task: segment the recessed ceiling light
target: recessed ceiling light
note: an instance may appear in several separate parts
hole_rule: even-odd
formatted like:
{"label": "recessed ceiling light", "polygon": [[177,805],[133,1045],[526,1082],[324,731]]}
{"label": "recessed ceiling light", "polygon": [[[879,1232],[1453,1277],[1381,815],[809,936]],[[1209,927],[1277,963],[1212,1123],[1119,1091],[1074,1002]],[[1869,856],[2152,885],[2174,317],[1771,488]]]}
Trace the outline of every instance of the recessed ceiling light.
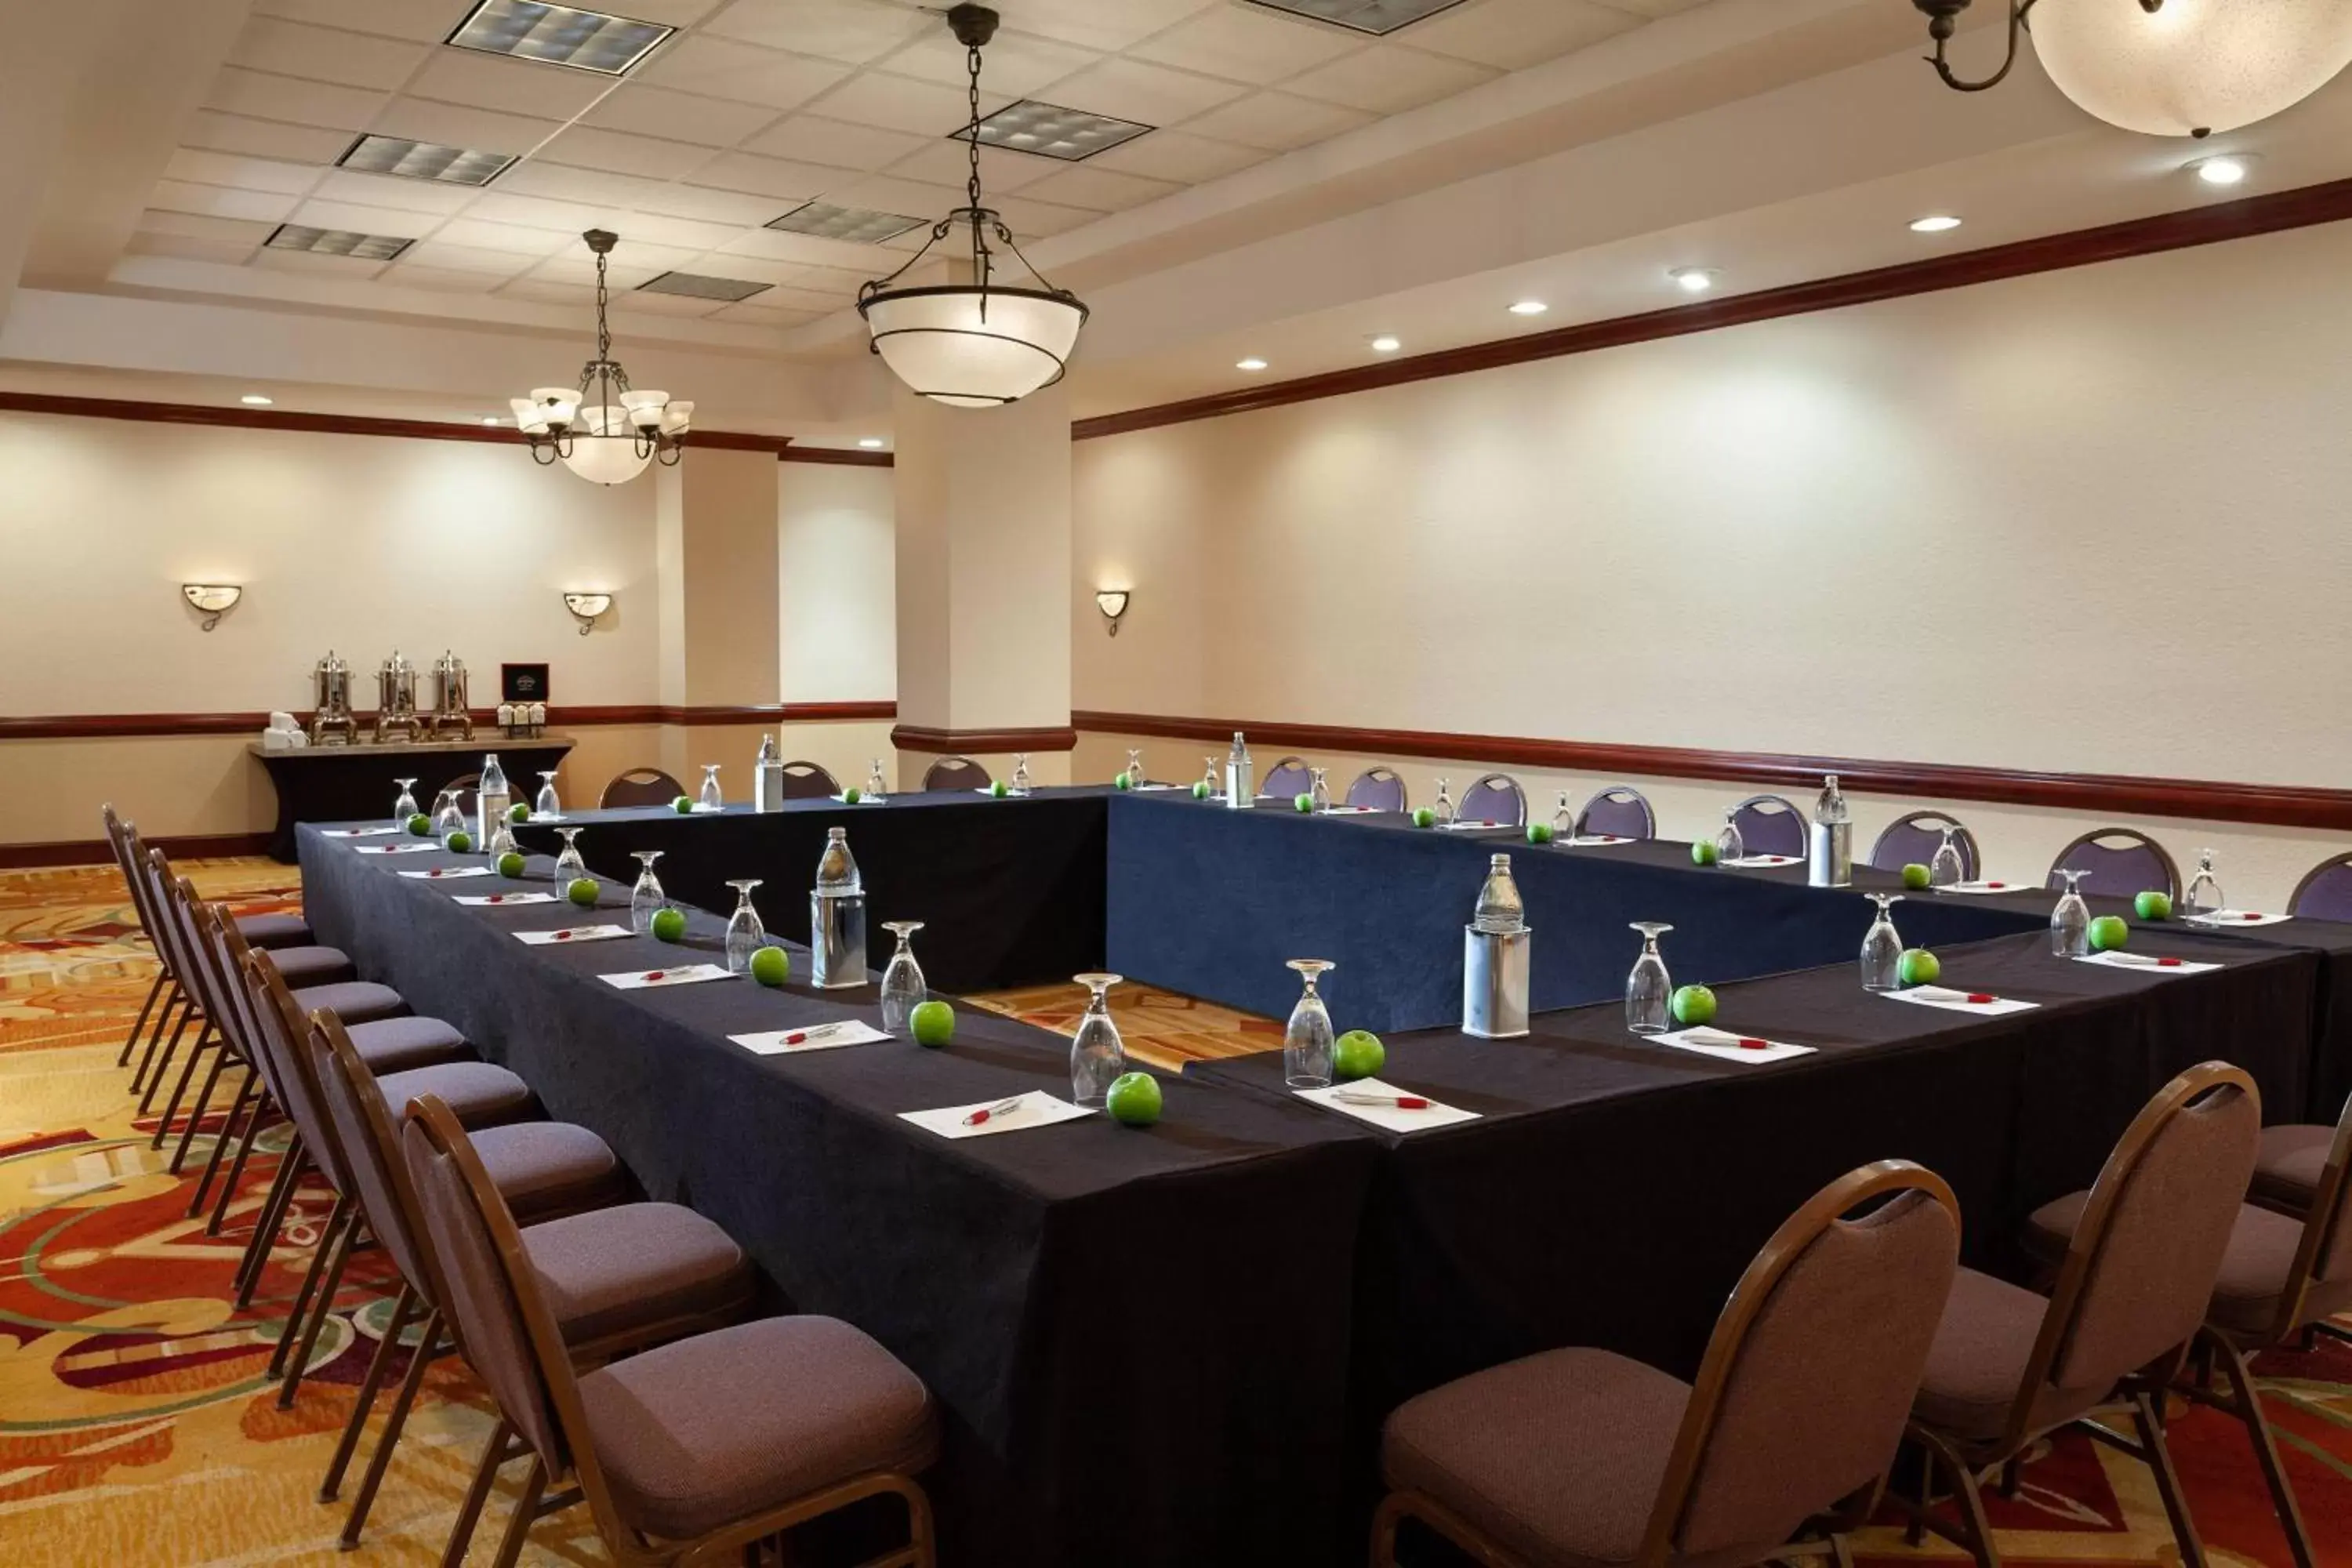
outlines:
{"label": "recessed ceiling light", "polygon": [[860,448],[871,450],[880,449],[886,445],[882,438],[870,437],[859,438],[857,445]]}
{"label": "recessed ceiling light", "polygon": [[846,207],[812,200],[765,224],[766,228],[856,243],[879,243],[922,226],[925,219],[868,209]]}
{"label": "recessed ceiling light", "polygon": [[1700,268],[1679,268],[1671,270],[1668,275],[1685,292],[1695,294],[1706,293],[1715,286],[1718,275],[1713,269]]}
{"label": "recessed ceiling light", "polygon": [[676,29],[670,26],[533,0],[483,0],[445,41],[455,47],[541,61],[614,76],[625,74]]}
{"label": "recessed ceiling light", "polygon": [[339,166],[360,171],[475,186],[487,184],[516,161],[514,155],[451,147],[385,136],[362,135],[337,162]]}
{"label": "recessed ceiling light", "polygon": [[247,406],[264,407],[272,405],[274,400],[268,395],[244,395],[239,401]]}
{"label": "recessed ceiling light", "polygon": [[1510,313],[1520,316],[1535,316],[1544,314],[1549,309],[1547,302],[1535,300],[1522,300],[1512,304],[1508,308]]}
{"label": "recessed ceiling light", "polygon": [[2220,186],[2231,186],[2242,183],[2250,174],[2251,154],[2218,154],[2193,161],[2189,166],[2204,184]]}
{"label": "recessed ceiling light", "polygon": [[[982,145],[1076,162],[1149,132],[1153,126],[1037,100],[1021,100],[981,120],[978,132]],[[959,127],[950,139],[965,139],[966,130]]]}
{"label": "recessed ceiling light", "polygon": [[1246,372],[1259,372],[1268,368],[1268,363],[1265,359],[1253,355],[1237,361],[1235,368]]}
{"label": "recessed ceiling light", "polygon": [[667,271],[638,286],[636,291],[730,302],[748,299],[772,287],[768,283],[673,271]]}
{"label": "recessed ceiling light", "polygon": [[1253,0],[1265,8],[1334,24],[1375,36],[1385,36],[1461,4],[1463,0]]}
{"label": "recessed ceiling light", "polygon": [[1937,214],[1922,216],[1912,221],[1908,226],[1914,233],[1931,234],[1948,232],[1961,226],[1963,220],[1955,216]]}
{"label": "recessed ceiling light", "polygon": [[264,242],[265,247],[348,257],[363,260],[381,261],[396,258],[413,243],[409,238],[286,224],[277,227]]}
{"label": "recessed ceiling light", "polygon": [[1370,346],[1375,352],[1384,353],[1397,352],[1402,346],[1400,339],[1392,335],[1383,334],[1370,338]]}

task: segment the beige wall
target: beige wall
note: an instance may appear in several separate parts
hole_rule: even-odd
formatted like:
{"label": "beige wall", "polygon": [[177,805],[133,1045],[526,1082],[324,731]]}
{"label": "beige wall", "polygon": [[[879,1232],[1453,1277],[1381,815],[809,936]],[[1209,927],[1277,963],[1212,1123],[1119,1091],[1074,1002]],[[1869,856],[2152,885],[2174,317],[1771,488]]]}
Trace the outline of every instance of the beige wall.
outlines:
{"label": "beige wall", "polygon": [[896,693],[894,473],[886,468],[793,462],[779,464],[779,576],[781,689],[787,702],[891,700]]}
{"label": "beige wall", "polygon": [[[2352,489],[2352,325],[2338,307],[2352,226],[2333,226],[1079,443],[1075,462],[1076,708],[2334,786],[2352,769],[2352,731],[2336,720],[2336,678],[2352,654],[2352,621],[2336,611],[2352,559],[2341,498]],[[2247,870],[2245,896],[2282,897],[2325,838],[2152,823],[2177,852],[2210,840]],[[2033,871],[2083,820],[1969,805],[2001,872]],[[1744,787],[1661,785],[1669,831],[1695,832]],[[1104,638],[1089,598],[1098,583],[1135,590],[1121,637]],[[1114,742],[1089,736],[1079,777],[1116,766]]]}

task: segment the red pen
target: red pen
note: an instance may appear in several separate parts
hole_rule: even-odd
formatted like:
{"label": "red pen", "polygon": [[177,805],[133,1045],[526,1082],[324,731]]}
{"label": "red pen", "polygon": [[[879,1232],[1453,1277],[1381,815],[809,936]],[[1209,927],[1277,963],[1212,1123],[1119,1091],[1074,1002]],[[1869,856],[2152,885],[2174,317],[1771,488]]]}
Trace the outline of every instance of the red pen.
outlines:
{"label": "red pen", "polygon": [[553,933],[553,940],[560,942],[571,939],[574,933],[571,929],[562,929]]}
{"label": "red pen", "polygon": [[1736,1043],[1739,1048],[1752,1050],[1763,1050],[1770,1048],[1770,1041],[1757,1037],[1740,1037]]}
{"label": "red pen", "polygon": [[1990,889],[1998,889],[2005,888],[2006,884],[2000,881],[1993,880],[1984,884]]}
{"label": "red pen", "polygon": [[648,984],[659,982],[665,978],[666,972],[656,971],[646,973],[641,977],[643,981]]}
{"label": "red pen", "polygon": [[1996,1002],[2000,999],[1991,994],[1977,993],[1969,993],[1965,999],[1968,1003],[1973,1005],[1989,1005]]}
{"label": "red pen", "polygon": [[1024,1094],[1012,1097],[971,1112],[962,1119],[961,1125],[969,1127],[981,1125],[998,1116],[1008,1115],[1020,1108],[1026,1098]]}
{"label": "red pen", "polygon": [[1403,1110],[1421,1110],[1430,1108],[1431,1101],[1424,1097],[1404,1095],[1384,1096],[1341,1090],[1332,1096],[1335,1102],[1357,1106],[1390,1108]]}
{"label": "red pen", "polygon": [[2160,967],[2178,967],[2184,962],[2179,957],[2161,957],[2157,960],[2157,965]]}

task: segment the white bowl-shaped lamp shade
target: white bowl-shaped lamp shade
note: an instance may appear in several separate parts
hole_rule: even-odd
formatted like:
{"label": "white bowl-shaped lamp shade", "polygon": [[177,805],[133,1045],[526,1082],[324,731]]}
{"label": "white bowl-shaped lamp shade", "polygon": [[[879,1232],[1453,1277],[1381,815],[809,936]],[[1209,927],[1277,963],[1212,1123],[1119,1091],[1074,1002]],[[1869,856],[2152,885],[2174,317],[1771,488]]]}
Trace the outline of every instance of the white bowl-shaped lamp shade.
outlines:
{"label": "white bowl-shaped lamp shade", "polygon": [[660,428],[663,409],[669,400],[667,392],[655,390],[627,392],[622,395],[621,403],[634,427],[649,432]]}
{"label": "white bowl-shaped lamp shade", "polygon": [[2102,121],[2138,132],[2168,137],[2231,131],[2279,113],[2323,87],[2352,61],[2352,0],[2167,0],[2152,14],[2137,0],[2040,0],[2028,19],[2035,52],[2048,77],[2077,105]]}
{"label": "white bowl-shaped lamp shade", "polygon": [[1068,296],[1033,289],[942,286],[911,288],[876,294],[859,301],[876,348],[897,377],[921,395],[959,407],[991,407],[1014,401],[1058,380],[1087,315],[1085,307]]}
{"label": "white bowl-shaped lamp shade", "polygon": [[530,399],[515,398],[509,401],[515,416],[517,428],[526,434],[544,434],[548,428],[546,405]]}
{"label": "white bowl-shaped lamp shade", "polygon": [[660,429],[665,434],[675,437],[688,431],[694,406],[692,400],[668,402],[663,408],[660,418]]}
{"label": "white bowl-shaped lamp shade", "polygon": [[569,425],[574,420],[582,401],[581,394],[577,389],[569,387],[542,387],[532,390],[531,400],[540,407],[541,420],[547,425]]}
{"label": "white bowl-shaped lamp shade", "polygon": [[576,475],[599,484],[614,485],[629,481],[645,469],[650,459],[650,451],[641,452],[626,410],[613,405],[600,405],[582,409],[572,452],[562,459]]}

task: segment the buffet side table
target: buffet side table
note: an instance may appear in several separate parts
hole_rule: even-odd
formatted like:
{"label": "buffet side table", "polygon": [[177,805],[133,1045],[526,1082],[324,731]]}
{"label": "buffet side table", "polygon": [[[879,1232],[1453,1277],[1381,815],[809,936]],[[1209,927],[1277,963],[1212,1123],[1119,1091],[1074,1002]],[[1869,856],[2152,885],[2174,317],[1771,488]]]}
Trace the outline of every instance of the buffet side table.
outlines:
{"label": "buffet side table", "polygon": [[555,769],[574,743],[568,735],[546,734],[527,742],[511,740],[492,731],[478,731],[472,741],[451,741],[316,745],[276,752],[255,741],[247,748],[268,772],[277,794],[278,816],[268,852],[275,859],[291,864],[298,858],[295,826],[303,821],[342,822],[388,816],[399,788],[395,779],[414,777],[419,807],[429,811],[436,794],[452,780],[478,772],[485,754],[498,753],[517,801],[530,802],[538,788],[537,773]]}

